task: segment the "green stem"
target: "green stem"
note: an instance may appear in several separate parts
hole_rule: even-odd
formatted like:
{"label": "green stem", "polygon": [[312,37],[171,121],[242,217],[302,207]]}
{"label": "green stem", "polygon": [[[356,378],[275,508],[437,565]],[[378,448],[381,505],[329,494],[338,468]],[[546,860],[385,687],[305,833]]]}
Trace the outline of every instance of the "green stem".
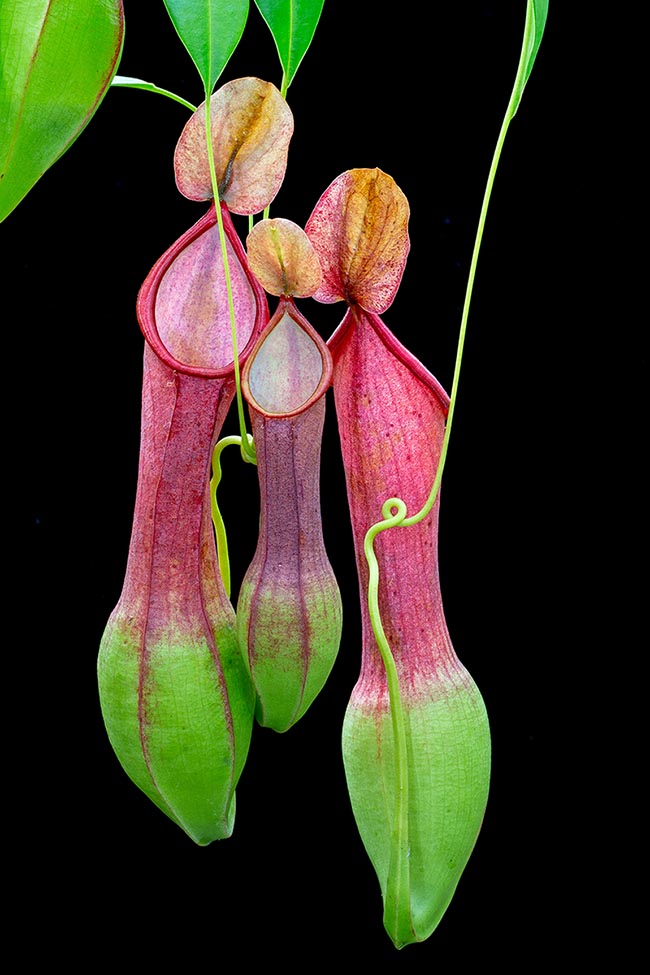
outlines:
{"label": "green stem", "polygon": [[379,567],[374,548],[374,540],[379,533],[390,528],[411,526],[423,520],[431,511],[438,494],[448,450],[459,383],[461,365],[472,293],[489,204],[497,170],[509,125],[517,109],[526,80],[534,37],[535,21],[532,1],[528,1],[523,43],[516,79],[495,147],[484,194],[470,266],[462,315],[448,411],[438,467],[430,493],[423,507],[414,515],[408,517],[405,502],[397,497],[387,499],[382,506],[382,521],[376,523],[367,531],[364,542],[364,551],[369,568],[368,606],[372,629],[386,669],[392,720],[395,738],[395,754],[397,787],[394,832],[396,840],[387,883],[386,906],[399,905],[401,890],[408,894],[408,775],[406,737],[406,729],[396,668],[383,626],[379,606]]}
{"label": "green stem", "polygon": [[[533,28],[531,8],[529,4],[521,57],[516,81],[500,131],[491,164],[479,218],[478,227],[472,255],[462,314],[456,358],[445,430],[437,472],[428,498],[421,510],[397,523],[401,527],[407,527],[417,523],[427,516],[434,504],[438,493],[446,460],[458,390],[461,366],[472,294],[480,250],[495,177],[509,125],[519,104]],[[392,519],[379,523],[379,531],[395,526]],[[399,499],[391,498],[385,504],[391,509]]]}
{"label": "green stem", "polygon": [[[217,490],[221,480],[222,471],[221,464],[221,454],[224,448],[229,445],[241,445],[241,438],[235,435],[222,438],[216,444],[213,452],[212,463],[212,475],[210,487],[211,512],[215,533],[219,568],[227,596],[230,597],[231,589],[231,581],[229,555],[225,525],[217,501]],[[252,436],[248,434],[249,440],[252,447]]]}
{"label": "green stem", "polygon": [[[287,91],[288,91],[287,77],[286,72],[283,71],[280,93],[286,102]],[[270,212],[270,203],[263,209],[263,219],[268,219]]]}
{"label": "green stem", "polygon": [[[398,673],[382,623],[378,603],[379,568],[373,545],[376,534],[388,527],[399,524],[406,511],[403,501],[399,500],[394,505],[398,509],[390,516],[385,505],[386,520],[371,527],[366,534],[364,541],[364,551],[369,567],[368,598],[374,634],[385,666],[391,713],[391,720],[395,749],[394,756],[396,789],[391,854],[384,909],[384,914],[387,928],[395,931],[400,904],[408,900],[409,882],[409,844],[408,821],[409,787],[406,721],[402,705]],[[394,913],[394,920],[388,921],[388,913]]]}
{"label": "green stem", "polygon": [[219,193],[211,134],[210,98],[206,90],[205,109],[205,120],[209,167],[219,231],[221,249],[227,292],[231,329],[231,333],[238,419],[241,436],[241,453],[245,462],[255,463],[256,459],[253,441],[246,429],[240,372],[235,314],[231,280],[227,252],[227,243],[224,229],[219,197]]}

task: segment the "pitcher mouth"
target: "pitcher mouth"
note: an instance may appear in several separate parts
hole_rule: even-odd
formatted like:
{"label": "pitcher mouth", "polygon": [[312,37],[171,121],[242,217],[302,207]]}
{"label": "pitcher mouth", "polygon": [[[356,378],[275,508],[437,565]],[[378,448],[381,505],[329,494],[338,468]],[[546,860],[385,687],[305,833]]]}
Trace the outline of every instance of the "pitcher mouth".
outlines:
{"label": "pitcher mouth", "polygon": [[[250,409],[269,419],[289,419],[303,414],[323,396],[331,385],[333,374],[333,360],[328,346],[296,306],[292,298],[286,296],[281,298],[273,315],[257,339],[242,371],[242,390]],[[252,373],[255,368],[258,356],[267,340],[278,326],[282,325],[289,318],[296,331],[301,333],[311,352],[312,366],[304,388],[304,394],[284,403],[276,402],[273,407],[267,402],[260,401],[259,390],[255,390],[255,384]],[[275,374],[282,373],[283,365],[278,362]]]}
{"label": "pitcher mouth", "polygon": [[[166,275],[174,263],[186,249],[217,224],[216,210],[213,201],[208,211],[173,244],[155,263],[141,287],[137,297],[136,310],[138,322],[145,340],[155,353],[169,368],[182,374],[209,379],[224,379],[234,376],[234,362],[232,358],[222,367],[212,367],[186,362],[172,353],[160,333],[157,320],[157,306],[160,290]],[[269,317],[266,295],[262,287],[249,270],[244,248],[234,229],[229,212],[225,204],[221,202],[221,211],[227,240],[247,280],[255,307],[254,318],[250,333],[242,348],[237,351],[240,366],[246,361]],[[231,338],[231,327],[228,323],[228,337]]]}

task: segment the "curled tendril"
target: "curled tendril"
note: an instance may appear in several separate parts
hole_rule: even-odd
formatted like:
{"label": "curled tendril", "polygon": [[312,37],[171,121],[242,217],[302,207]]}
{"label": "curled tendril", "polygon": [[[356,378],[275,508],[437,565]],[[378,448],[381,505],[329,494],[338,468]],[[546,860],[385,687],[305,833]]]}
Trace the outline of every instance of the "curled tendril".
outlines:
{"label": "curled tendril", "polygon": [[407,507],[403,500],[397,496],[386,500],[382,507],[382,511],[383,519],[391,524],[378,523],[385,528],[392,527],[401,524],[406,517]]}
{"label": "curled tendril", "polygon": [[217,489],[221,480],[222,473],[221,462],[221,454],[224,448],[229,445],[240,445],[242,456],[246,459],[245,451],[247,450],[255,463],[255,449],[252,434],[246,434],[247,442],[246,446],[242,445],[242,437],[235,435],[224,437],[216,443],[212,458],[212,474],[210,487],[211,513],[215,534],[219,568],[227,595],[230,599],[231,585],[230,566],[226,531],[224,521],[217,502]]}
{"label": "curled tendril", "polygon": [[389,902],[385,907],[386,912],[407,897],[409,888],[408,861],[409,837],[408,828],[409,780],[408,771],[407,732],[396,665],[382,623],[378,600],[379,578],[379,565],[374,550],[374,540],[380,532],[403,524],[407,511],[406,503],[400,498],[388,498],[382,507],[383,521],[376,523],[367,531],[364,541],[364,551],[369,570],[368,603],[371,621],[376,641],[385,667],[389,694],[392,727],[395,746],[394,762],[397,786],[395,796],[395,814],[393,822],[393,838],[389,876],[395,879],[388,893]]}

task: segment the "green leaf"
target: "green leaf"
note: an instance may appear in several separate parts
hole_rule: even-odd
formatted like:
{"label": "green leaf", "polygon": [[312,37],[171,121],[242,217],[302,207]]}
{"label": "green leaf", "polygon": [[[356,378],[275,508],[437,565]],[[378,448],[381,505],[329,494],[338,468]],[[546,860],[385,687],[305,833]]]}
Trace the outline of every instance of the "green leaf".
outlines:
{"label": "green leaf", "polygon": [[203,81],[206,96],[210,95],[241,38],[247,21],[250,5],[249,0],[163,0],[169,15],[178,34],[194,63]]}
{"label": "green leaf", "polygon": [[509,114],[512,118],[517,111],[525,86],[532,71],[543,36],[548,12],[548,0],[527,0],[527,9],[523,43],[517,76],[514,87],[509,108]]}
{"label": "green leaf", "polygon": [[170,91],[159,87],[152,83],[139,79],[127,76],[115,75],[111,83],[113,87],[126,87],[153,92],[162,95],[178,102],[186,107],[192,112],[196,112],[196,106],[181,97]]}
{"label": "green leaf", "polygon": [[109,87],[120,60],[124,35],[124,16],[122,0],[1,0],[0,12],[0,222],[13,210],[45,172],[72,144],[93,116]]}
{"label": "green leaf", "polygon": [[303,58],[311,43],[324,6],[324,0],[255,0],[256,5],[269,28],[274,39],[284,74],[282,87],[283,95],[291,83]]}
{"label": "green leaf", "polygon": [[525,73],[525,80],[529,78],[541,42],[545,27],[548,11],[548,0],[532,0],[533,29],[530,48],[526,62]]}

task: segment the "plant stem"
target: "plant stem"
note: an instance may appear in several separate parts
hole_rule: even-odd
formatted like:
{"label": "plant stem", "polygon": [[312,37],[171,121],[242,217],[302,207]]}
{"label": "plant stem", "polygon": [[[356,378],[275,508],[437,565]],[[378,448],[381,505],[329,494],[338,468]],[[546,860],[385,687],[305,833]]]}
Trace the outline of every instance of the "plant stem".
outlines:
{"label": "plant stem", "polygon": [[394,754],[395,776],[395,807],[393,825],[393,842],[385,895],[385,914],[389,911],[398,911],[404,897],[408,898],[409,881],[408,876],[408,853],[409,843],[408,820],[409,787],[406,722],[402,705],[398,673],[382,623],[378,603],[379,567],[373,548],[374,538],[378,532],[399,523],[406,510],[403,502],[398,500],[395,506],[398,510],[382,522],[376,524],[367,532],[364,541],[364,551],[369,566],[368,599],[373,630],[384,664],[389,695],[392,728],[395,745]]}
{"label": "plant stem", "polygon": [[211,136],[210,97],[206,90],[205,109],[205,120],[207,145],[209,165],[215,207],[216,211],[227,292],[231,327],[231,333],[238,419],[241,436],[241,452],[243,460],[250,463],[256,463],[254,447],[252,440],[246,429],[240,373],[235,314],[231,280],[227,254],[227,243],[223,225],[214,158],[214,152]]}
{"label": "plant stem", "polygon": [[230,564],[225,524],[217,502],[217,491],[221,478],[222,471],[221,464],[221,453],[226,446],[234,444],[241,446],[241,438],[235,435],[225,437],[218,441],[214,448],[212,460],[212,475],[210,488],[211,512],[215,533],[219,568],[227,595],[230,599],[231,585]]}

